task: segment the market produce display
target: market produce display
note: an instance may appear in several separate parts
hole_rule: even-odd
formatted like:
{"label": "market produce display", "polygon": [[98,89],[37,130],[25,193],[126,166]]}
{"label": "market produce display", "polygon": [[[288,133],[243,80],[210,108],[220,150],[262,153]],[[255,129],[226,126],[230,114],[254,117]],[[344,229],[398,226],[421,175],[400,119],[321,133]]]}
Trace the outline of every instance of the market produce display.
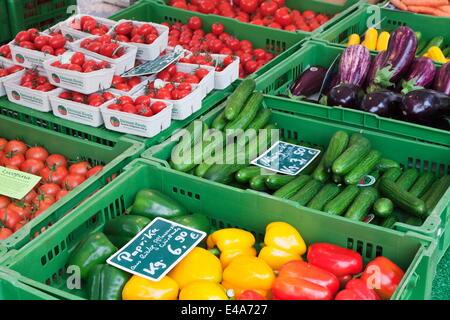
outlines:
{"label": "market produce display", "polygon": [[[404,271],[388,258],[380,256],[371,261],[365,267],[361,255],[355,251],[328,243],[314,243],[307,247],[300,232],[286,222],[273,222],[267,225],[263,244],[258,245],[253,234],[245,230],[237,228],[225,228],[214,230],[207,216],[197,213],[191,213],[181,204],[161,192],[151,189],[143,189],[138,192],[128,214],[114,218],[106,223],[102,231],[87,234],[70,254],[66,265],[77,265],[80,269],[81,277],[89,299],[97,300],[275,300],[389,300],[404,277]],[[129,241],[156,217],[162,217],[186,226],[202,230],[208,234],[207,238],[185,256],[168,274],[158,281],[152,281],[136,275],[132,275],[106,263],[106,259]],[[383,279],[380,286],[375,287],[368,286],[368,278],[372,275],[374,266],[380,272]]]}
{"label": "market produce display", "polygon": [[424,14],[443,17],[450,17],[450,4],[448,0],[437,0],[433,1],[421,0],[389,0],[393,5],[399,9],[416,13]]}

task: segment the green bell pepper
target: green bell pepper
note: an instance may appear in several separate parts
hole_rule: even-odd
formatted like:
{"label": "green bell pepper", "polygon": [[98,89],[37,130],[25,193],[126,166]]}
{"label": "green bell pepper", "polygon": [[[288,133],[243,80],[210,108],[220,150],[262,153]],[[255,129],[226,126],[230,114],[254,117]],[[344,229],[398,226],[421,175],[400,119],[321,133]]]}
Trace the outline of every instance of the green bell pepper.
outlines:
{"label": "green bell pepper", "polygon": [[124,215],[111,220],[106,223],[103,231],[112,243],[119,248],[123,247],[126,244],[135,236],[141,231],[145,228],[145,226],[151,222],[151,220],[147,218],[142,216],[132,215]]}
{"label": "green bell pepper", "polygon": [[193,214],[181,216],[170,219],[172,221],[183,225],[189,227],[202,231],[206,232],[208,235],[211,229],[211,224],[209,220],[205,215],[197,213],[193,213]]}
{"label": "green bell pepper", "polygon": [[68,266],[77,265],[80,269],[80,273],[81,279],[87,279],[89,272],[95,265],[104,263],[111,255],[117,251],[117,249],[109,240],[103,232],[94,232],[85,236],[80,242],[70,256],[67,262]]}
{"label": "green bell pepper", "polygon": [[93,267],[90,271],[88,277],[87,284],[88,295],[90,300],[122,300],[122,290],[126,283],[132,275],[126,272],[107,264],[98,264]]}
{"label": "green bell pepper", "polygon": [[170,219],[179,216],[185,215],[189,212],[180,204],[174,200],[162,193],[156,190],[147,189],[143,189],[136,194],[134,202],[131,210],[131,214],[136,215],[143,216],[152,219],[159,217]]}

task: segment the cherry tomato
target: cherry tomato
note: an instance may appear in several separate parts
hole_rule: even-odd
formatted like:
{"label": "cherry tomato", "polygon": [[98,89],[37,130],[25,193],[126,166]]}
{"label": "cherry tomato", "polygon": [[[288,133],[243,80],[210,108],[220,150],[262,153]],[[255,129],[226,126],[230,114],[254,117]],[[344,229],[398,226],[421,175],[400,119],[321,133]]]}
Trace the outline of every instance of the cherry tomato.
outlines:
{"label": "cherry tomato", "polygon": [[278,8],[278,4],[274,1],[268,0],[270,1],[264,1],[260,6],[260,10],[262,15],[265,16],[273,16],[276,11]]}
{"label": "cherry tomato", "polygon": [[157,101],[151,105],[151,107],[152,111],[156,114],[163,110],[163,109],[167,107],[167,106],[164,102],[160,101]]}
{"label": "cherry tomato", "polygon": [[62,48],[64,47],[67,41],[62,35],[58,35],[51,37],[48,42],[50,46],[51,46],[55,49]]}
{"label": "cherry tomato", "polygon": [[72,56],[70,61],[71,61],[72,64],[77,64],[75,65],[83,66],[85,62],[85,57],[84,53],[80,52],[75,52]]}
{"label": "cherry tomato", "polygon": [[122,23],[117,26],[116,25],[115,32],[119,35],[129,35],[131,32],[133,28],[133,24],[130,22],[125,22],[123,23]]}
{"label": "cherry tomato", "polygon": [[20,43],[21,42],[26,41],[30,41],[30,33],[27,31],[21,31],[17,33],[15,37],[15,41]]}
{"label": "cherry tomato", "polygon": [[218,23],[215,23],[213,24],[211,29],[214,34],[219,35],[223,33],[224,31],[224,26],[222,24]]}

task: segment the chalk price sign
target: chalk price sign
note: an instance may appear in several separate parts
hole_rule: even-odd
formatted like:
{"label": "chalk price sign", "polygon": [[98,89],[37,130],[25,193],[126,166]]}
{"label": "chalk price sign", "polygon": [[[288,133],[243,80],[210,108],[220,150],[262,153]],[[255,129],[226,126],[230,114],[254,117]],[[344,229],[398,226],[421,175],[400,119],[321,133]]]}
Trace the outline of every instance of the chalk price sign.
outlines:
{"label": "chalk price sign", "polygon": [[277,141],[276,143],[260,156],[251,162],[253,164],[269,170],[289,175],[296,175],[309,165],[320,153],[320,150],[293,144],[281,141]]}
{"label": "chalk price sign", "polygon": [[156,218],[149,224],[145,228],[123,247],[107,260],[107,263],[125,271],[154,281],[159,281],[201,241],[206,235],[206,233],[162,218]]}

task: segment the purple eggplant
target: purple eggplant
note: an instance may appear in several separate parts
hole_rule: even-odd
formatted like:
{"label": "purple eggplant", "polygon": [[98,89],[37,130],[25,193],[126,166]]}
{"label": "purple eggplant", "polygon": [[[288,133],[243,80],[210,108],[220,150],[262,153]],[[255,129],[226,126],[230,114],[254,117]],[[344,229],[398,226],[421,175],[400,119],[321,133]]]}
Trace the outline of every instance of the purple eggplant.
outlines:
{"label": "purple eggplant", "polygon": [[447,63],[443,65],[437,73],[437,75],[434,84],[434,90],[450,95],[450,62],[447,62]]}
{"label": "purple eggplant", "polygon": [[381,63],[378,71],[373,82],[382,87],[389,87],[393,85],[404,76],[414,59],[418,41],[415,33],[411,28],[404,26],[398,28],[391,33],[385,58]]}
{"label": "purple eggplant", "polygon": [[340,62],[339,67],[340,83],[351,84],[360,87],[364,85],[370,66],[371,62],[371,58],[368,49],[361,45],[351,45],[346,48],[343,53]]}
{"label": "purple eggplant", "polygon": [[379,115],[385,117],[390,117],[399,115],[400,111],[400,107],[402,100],[403,96],[401,94],[393,92],[389,90],[379,90],[371,93],[367,93],[362,100],[361,105],[361,110]]}
{"label": "purple eggplant", "polygon": [[421,89],[419,90],[411,91],[403,97],[401,109],[403,114],[407,120],[416,121],[432,121],[436,119],[443,119],[441,117],[450,115],[450,96],[444,93],[429,89]]}
{"label": "purple eggplant", "polygon": [[384,51],[380,51],[372,61],[371,65],[370,66],[366,80],[366,87],[370,88],[369,89],[368,92],[375,90],[374,85],[374,80],[382,62],[383,62],[386,57],[387,52],[385,49]]}
{"label": "purple eggplant", "polygon": [[327,72],[327,68],[320,66],[311,66],[299,75],[299,76],[293,84],[290,89],[290,93],[295,96],[309,96],[315,93],[319,92],[319,91],[324,80],[325,76]]}
{"label": "purple eggplant", "polygon": [[406,94],[411,91],[415,90],[422,89],[429,87],[433,82],[436,72],[436,68],[434,62],[430,58],[424,57],[419,57],[414,60],[409,69],[406,75],[402,84],[402,93]]}
{"label": "purple eggplant", "polygon": [[359,87],[352,84],[342,83],[336,86],[335,86],[328,92],[327,97],[327,104],[330,106],[340,106],[348,108],[358,109],[361,101],[364,95],[364,91]]}

